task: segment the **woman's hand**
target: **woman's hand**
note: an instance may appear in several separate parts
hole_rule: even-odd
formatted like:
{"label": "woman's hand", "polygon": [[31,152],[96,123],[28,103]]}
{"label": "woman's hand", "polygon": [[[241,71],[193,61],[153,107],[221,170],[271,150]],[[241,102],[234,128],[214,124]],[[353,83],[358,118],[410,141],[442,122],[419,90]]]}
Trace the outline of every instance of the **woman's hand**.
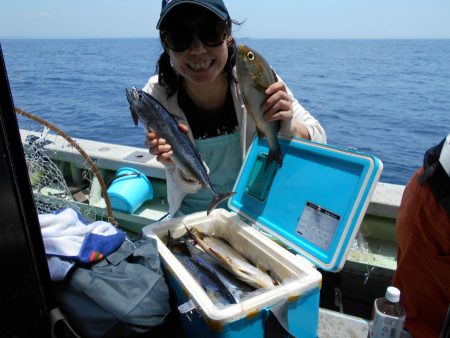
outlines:
{"label": "woman's hand", "polygon": [[293,116],[293,108],[291,100],[284,83],[280,81],[274,83],[267,88],[265,92],[268,96],[266,100],[261,107],[262,111],[263,111],[265,120],[270,122],[278,120],[291,120]]}
{"label": "woman's hand", "polygon": [[[147,142],[149,149],[150,154],[155,155],[157,160],[161,163],[165,165],[173,164],[172,157],[173,153],[171,145],[163,138],[161,138],[157,133],[153,131],[149,131],[146,135]],[[179,123],[179,128],[182,132],[187,133],[189,129],[186,125]]]}
{"label": "woman's hand", "polygon": [[279,80],[268,87],[265,92],[268,96],[266,100],[261,107],[266,121],[270,122],[278,120],[283,120],[289,123],[290,127],[290,133],[294,136],[306,139],[311,139],[309,132],[305,125],[299,121],[293,120],[293,106],[291,98],[284,83]]}

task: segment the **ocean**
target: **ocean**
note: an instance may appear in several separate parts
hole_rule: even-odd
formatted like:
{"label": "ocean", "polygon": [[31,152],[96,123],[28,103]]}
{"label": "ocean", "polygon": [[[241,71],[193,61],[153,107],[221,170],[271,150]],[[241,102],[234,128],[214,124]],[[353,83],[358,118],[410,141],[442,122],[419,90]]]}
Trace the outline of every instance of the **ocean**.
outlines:
{"label": "ocean", "polygon": [[[385,165],[380,181],[405,185],[413,173],[422,164],[424,152],[444,138],[450,131],[450,40],[290,40],[240,39],[237,43],[246,43],[264,56],[293,92],[302,105],[318,119],[326,130],[329,144],[358,150],[379,157]],[[140,147],[144,146],[144,129],[133,127],[124,88],[142,87],[155,72],[155,63],[162,49],[158,39],[57,39],[47,40],[5,39],[1,41],[15,105],[52,123],[71,136]]]}

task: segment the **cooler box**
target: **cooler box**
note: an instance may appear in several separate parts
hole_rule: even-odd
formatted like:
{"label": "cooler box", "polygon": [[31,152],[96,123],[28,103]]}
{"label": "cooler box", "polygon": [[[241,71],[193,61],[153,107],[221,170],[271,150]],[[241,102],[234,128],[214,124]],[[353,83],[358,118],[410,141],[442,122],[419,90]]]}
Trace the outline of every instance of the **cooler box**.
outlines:
{"label": "cooler box", "polygon": [[[287,302],[287,311],[284,323],[295,337],[317,337],[321,276],[315,266],[331,271],[339,271],[345,263],[346,256],[359,227],[382,170],[382,162],[371,155],[297,139],[279,139],[284,161],[280,169],[274,163],[265,170],[265,162],[268,152],[268,142],[255,138],[242,167],[234,188],[235,194],[228,204],[231,211],[216,209],[208,216],[203,212],[148,225],[143,230],[143,235],[156,239],[169,284],[175,292],[177,304],[181,313],[181,324],[187,337],[264,337],[269,317],[280,305]],[[202,288],[164,244],[169,230],[172,237],[183,236],[187,228],[194,227],[203,232],[216,235],[225,239],[254,264],[269,272],[272,278],[279,281],[279,285],[257,290],[240,303],[228,305],[214,305]]]}

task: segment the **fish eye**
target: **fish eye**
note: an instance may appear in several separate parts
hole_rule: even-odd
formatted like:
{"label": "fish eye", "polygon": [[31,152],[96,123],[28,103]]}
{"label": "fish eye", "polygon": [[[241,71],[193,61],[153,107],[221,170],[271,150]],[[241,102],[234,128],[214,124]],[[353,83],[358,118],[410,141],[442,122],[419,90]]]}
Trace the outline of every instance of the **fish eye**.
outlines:
{"label": "fish eye", "polygon": [[254,54],[252,52],[248,52],[247,56],[250,61],[253,61],[255,58]]}
{"label": "fish eye", "polygon": [[138,95],[139,99],[143,99],[143,95],[141,94]]}

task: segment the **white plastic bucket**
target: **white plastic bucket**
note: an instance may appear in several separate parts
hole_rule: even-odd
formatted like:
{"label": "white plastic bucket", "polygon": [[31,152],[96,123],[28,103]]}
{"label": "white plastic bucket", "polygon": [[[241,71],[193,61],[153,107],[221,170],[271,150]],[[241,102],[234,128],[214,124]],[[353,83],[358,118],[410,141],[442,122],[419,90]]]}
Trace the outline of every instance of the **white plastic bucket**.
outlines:
{"label": "white plastic bucket", "polygon": [[115,177],[107,190],[112,209],[118,211],[133,214],[143,203],[152,199],[153,197],[153,189],[151,183],[145,175],[135,168],[125,167],[118,170]]}

